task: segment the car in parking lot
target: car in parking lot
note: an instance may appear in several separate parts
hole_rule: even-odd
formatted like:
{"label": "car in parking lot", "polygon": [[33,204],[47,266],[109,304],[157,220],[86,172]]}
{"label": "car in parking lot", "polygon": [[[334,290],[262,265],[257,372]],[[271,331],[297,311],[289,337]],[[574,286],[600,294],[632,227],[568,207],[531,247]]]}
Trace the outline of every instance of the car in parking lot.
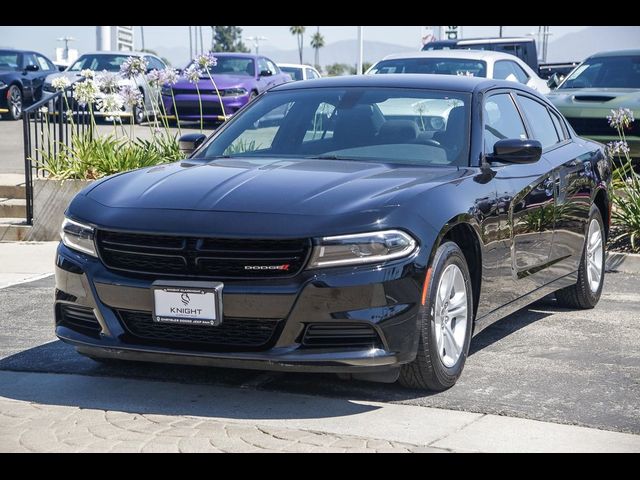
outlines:
{"label": "car in parking lot", "polygon": [[[554,291],[560,307],[594,308],[603,289],[605,245],[609,227],[611,165],[600,144],[577,137],[556,108],[540,94],[515,82],[437,75],[369,75],[295,82],[270,89],[208,138],[197,133],[181,137],[181,149],[192,152],[187,160],[112,176],[94,183],[77,195],[68,207],[57,252],[55,306],[56,335],[88,357],[288,371],[333,372],[362,379],[391,382],[399,379],[404,386],[440,390],[452,387],[462,373],[473,333]],[[284,105],[289,107],[276,124],[259,122]]]}
{"label": "car in parking lot", "polygon": [[208,74],[203,72],[197,85],[183,77],[175,86],[165,86],[162,90],[164,104],[168,115],[176,115],[181,120],[201,120],[201,105],[203,119],[215,122],[224,121],[223,112],[228,117],[233,116],[236,112],[263,92],[275,86],[291,81],[290,75],[283,73],[273,61],[266,57],[258,55],[239,53],[212,53],[216,58],[216,65],[211,67],[210,72],[216,84],[212,84]]}
{"label": "car in parking lot", "polygon": [[542,94],[551,92],[546,82],[539,77],[527,64],[515,56],[501,52],[464,50],[434,50],[405,54],[390,55],[374,65],[368,70],[366,74],[434,74],[468,76],[511,81],[526,85]]}
{"label": "car in parking lot", "polygon": [[[159,89],[151,85],[141,76],[134,78],[124,78],[120,73],[121,66],[130,57],[143,58],[147,63],[148,67],[147,71],[166,69],[166,64],[158,57],[151,54],[139,52],[101,52],[82,54],[72,65],[62,72],[49,75],[46,79],[43,90],[44,98],[49,98],[56,94],[56,90],[52,83],[56,78],[66,77],[71,84],[83,79],[82,74],[83,70],[92,70],[96,75],[107,74],[116,75],[116,79],[119,86],[127,85],[140,90],[143,100],[142,108],[134,107],[131,113],[135,122],[140,123],[146,119],[149,115],[154,113],[154,103],[159,96]],[[93,113],[99,116],[99,111]]]}
{"label": "car in parking lot", "polygon": [[315,68],[308,65],[298,64],[289,64],[279,63],[278,66],[283,73],[287,74],[295,81],[299,81],[306,80],[322,78],[320,74]]}
{"label": "car in parking lot", "polygon": [[47,76],[57,70],[54,64],[45,56],[37,52],[31,51],[7,49],[0,49],[0,117],[12,120],[17,120],[21,118],[23,108],[27,105],[41,99],[44,80]]}
{"label": "car in parking lot", "polygon": [[[635,112],[636,117],[640,116],[640,50],[622,50],[596,54],[587,59],[571,73],[549,97],[550,101],[561,111],[578,134],[605,143],[619,140],[618,132],[609,125],[608,117],[614,109],[627,108]],[[640,160],[640,117],[626,129],[625,134],[631,157]]]}

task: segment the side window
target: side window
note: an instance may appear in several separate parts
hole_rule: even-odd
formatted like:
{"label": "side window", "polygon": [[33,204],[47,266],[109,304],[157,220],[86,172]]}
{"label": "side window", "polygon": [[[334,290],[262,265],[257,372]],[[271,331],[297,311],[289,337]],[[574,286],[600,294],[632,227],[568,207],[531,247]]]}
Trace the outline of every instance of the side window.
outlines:
{"label": "side window", "polygon": [[269,71],[268,65],[265,59],[264,58],[260,58],[258,61],[258,73],[260,73],[264,71]]}
{"label": "side window", "polygon": [[315,72],[311,69],[307,68],[306,71],[306,75],[307,79],[313,79],[318,78]]}
{"label": "side window", "polygon": [[271,71],[273,75],[275,75],[279,73],[279,69],[272,61],[267,59],[266,62],[269,71]]}
{"label": "side window", "polygon": [[148,63],[148,68],[152,70],[154,69],[158,70],[162,70],[166,68],[166,66],[163,62],[158,59],[154,57],[145,57]]}
{"label": "side window", "polygon": [[34,54],[33,54],[28,53],[23,55],[23,68],[25,68],[30,65],[39,66],[39,65]]}
{"label": "side window", "polygon": [[551,117],[559,137],[560,137],[560,141],[566,140],[568,138],[563,127],[563,123],[562,121],[555,112],[551,111]]}
{"label": "side window", "polygon": [[518,96],[519,101],[528,120],[532,130],[533,138],[541,142],[543,149],[551,147],[559,142],[559,137],[555,126],[547,107],[538,102],[523,96]]}
{"label": "side window", "polygon": [[529,75],[523,70],[521,66],[514,62],[509,62],[518,81],[522,84],[526,84],[529,80]]}
{"label": "side window", "polygon": [[526,84],[528,82],[529,78],[525,71],[517,64],[515,62],[507,60],[503,60],[495,63],[494,66],[494,79],[513,81],[516,81],[522,84]]}
{"label": "side window", "polygon": [[518,111],[510,95],[508,94],[497,94],[487,99],[484,108],[484,141],[485,153],[492,153],[495,145],[499,140],[510,139],[527,139],[525,127]]}
{"label": "side window", "polygon": [[49,64],[51,63],[47,61],[47,59],[42,56],[38,55],[37,57],[37,61],[39,66],[41,70],[45,71],[54,70],[53,65]]}

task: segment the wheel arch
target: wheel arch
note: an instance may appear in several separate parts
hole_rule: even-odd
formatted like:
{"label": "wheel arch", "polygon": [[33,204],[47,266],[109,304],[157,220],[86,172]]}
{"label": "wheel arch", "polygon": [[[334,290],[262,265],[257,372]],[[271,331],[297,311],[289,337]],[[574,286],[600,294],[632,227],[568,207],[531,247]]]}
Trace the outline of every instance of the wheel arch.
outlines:
{"label": "wheel arch", "polygon": [[611,222],[611,201],[607,190],[601,187],[597,189],[594,197],[593,204],[597,206],[600,211],[604,224],[605,234],[605,239],[609,239],[609,233]]}
{"label": "wheel arch", "polygon": [[480,228],[475,218],[467,214],[461,214],[449,220],[441,229],[434,243],[429,259],[428,265],[431,266],[438,248],[444,243],[448,241],[455,243],[462,251],[465,257],[471,278],[473,298],[474,318],[477,312],[480,298],[482,275],[482,246],[480,232]]}

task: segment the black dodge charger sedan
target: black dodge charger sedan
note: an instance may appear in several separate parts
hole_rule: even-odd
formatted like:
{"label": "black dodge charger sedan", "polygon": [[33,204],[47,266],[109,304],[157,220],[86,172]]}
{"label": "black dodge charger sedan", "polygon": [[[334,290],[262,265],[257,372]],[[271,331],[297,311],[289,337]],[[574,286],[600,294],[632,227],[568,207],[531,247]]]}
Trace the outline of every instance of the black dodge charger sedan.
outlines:
{"label": "black dodge charger sedan", "polygon": [[474,78],[439,76],[387,75],[315,80],[278,86],[256,100],[210,138],[194,134],[181,139],[182,148],[193,151],[187,160],[112,176],[85,188],[68,207],[57,254],[55,319],[57,336],[96,360],[119,359],[290,371],[333,372],[349,377],[390,382],[398,380],[407,387],[441,390],[453,386],[463,369],[473,335],[489,324],[554,291],[559,304],[575,308],[593,308],[600,298],[604,277],[604,250],[609,228],[611,166],[601,145],[576,136],[561,114],[543,97],[519,84]]}
{"label": "black dodge charger sedan", "polygon": [[12,120],[17,120],[21,117],[23,108],[27,104],[40,100],[44,81],[47,76],[58,71],[57,67],[45,56],[37,52],[16,50],[0,49],[0,117]]}

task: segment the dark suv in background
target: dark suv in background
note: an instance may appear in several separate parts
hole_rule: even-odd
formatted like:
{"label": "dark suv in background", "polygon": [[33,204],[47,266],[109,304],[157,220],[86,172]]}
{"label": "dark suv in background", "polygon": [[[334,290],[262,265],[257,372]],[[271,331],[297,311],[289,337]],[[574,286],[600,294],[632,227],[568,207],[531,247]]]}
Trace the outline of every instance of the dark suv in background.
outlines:
{"label": "dark suv in background", "polygon": [[0,117],[18,121],[21,117],[24,105],[38,101],[42,95],[42,88],[45,78],[49,75],[58,71],[57,68],[49,58],[37,52],[8,49],[0,49]]}

